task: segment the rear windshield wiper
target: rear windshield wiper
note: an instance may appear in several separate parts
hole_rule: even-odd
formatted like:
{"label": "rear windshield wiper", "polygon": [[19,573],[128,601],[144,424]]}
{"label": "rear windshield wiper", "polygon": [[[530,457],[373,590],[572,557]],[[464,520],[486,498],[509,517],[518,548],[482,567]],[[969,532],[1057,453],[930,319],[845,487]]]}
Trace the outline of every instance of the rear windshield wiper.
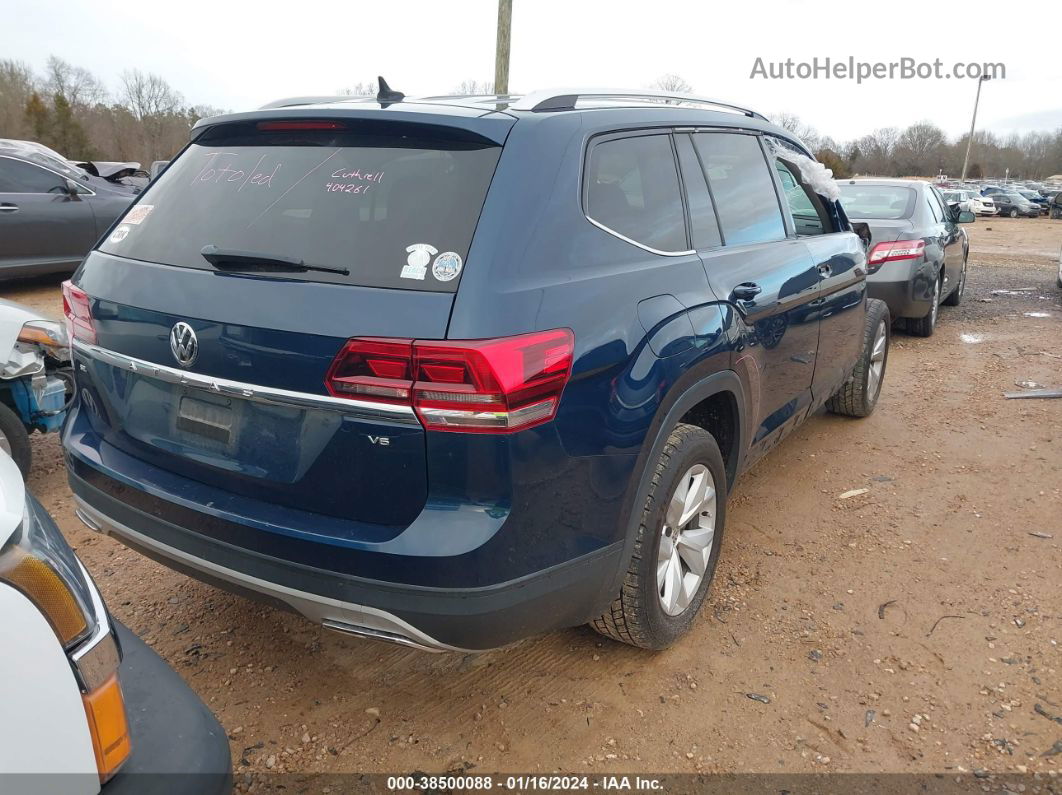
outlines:
{"label": "rear windshield wiper", "polygon": [[212,244],[207,244],[201,250],[201,255],[214,267],[220,270],[292,272],[303,272],[312,271],[334,273],[342,275],[349,275],[350,271],[346,268],[305,264],[301,259],[236,250],[222,249]]}

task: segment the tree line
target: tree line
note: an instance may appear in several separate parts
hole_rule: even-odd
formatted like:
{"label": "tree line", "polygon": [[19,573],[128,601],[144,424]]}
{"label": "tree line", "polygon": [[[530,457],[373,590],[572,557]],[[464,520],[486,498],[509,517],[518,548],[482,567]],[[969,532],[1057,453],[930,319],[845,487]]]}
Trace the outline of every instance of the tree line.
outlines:
{"label": "tree line", "polygon": [[134,69],[122,72],[117,90],[112,92],[95,74],[53,55],[48,60],[41,75],[24,63],[12,60],[0,60],[0,137],[36,141],[52,148],[72,160],[138,161],[146,167],[153,161],[168,159],[187,142],[190,128],[200,118],[222,112],[208,106],[191,104],[161,77]]}
{"label": "tree line", "polygon": [[[858,174],[897,177],[913,176],[932,177],[942,173],[956,179],[961,175],[969,134],[952,139],[930,121],[921,121],[905,128],[883,127],[859,138],[841,143],[821,134],[795,116],[783,113],[773,117],[774,122],[796,134],[839,179]],[[973,179],[1006,177],[1032,180],[1062,174],[1062,127],[1052,132],[1042,131],[1002,136],[986,131],[974,133],[966,176]]]}
{"label": "tree line", "polygon": [[[0,59],[0,137],[37,141],[75,160],[140,161],[146,168],[152,161],[169,159],[186,143],[192,125],[200,118],[225,112],[215,107],[191,104],[161,77],[134,69],[124,71],[114,92],[90,71],[52,55],[40,74],[22,62]],[[961,172],[968,134],[953,140],[929,120],[905,128],[883,127],[852,141],[840,142],[822,134],[795,115],[784,113],[773,116],[775,122],[796,134],[839,179],[857,174],[930,177],[942,172],[956,178]],[[1062,172],[1062,128],[1051,132],[1032,132],[1003,136],[981,131],[974,135],[967,176],[973,178],[1009,176],[1024,179],[1039,179]],[[659,76],[650,87],[678,93],[692,93],[693,87],[677,74]],[[494,91],[490,81],[467,80],[453,90],[459,94],[488,94]],[[336,93],[368,96],[376,93],[375,81],[364,81]]]}

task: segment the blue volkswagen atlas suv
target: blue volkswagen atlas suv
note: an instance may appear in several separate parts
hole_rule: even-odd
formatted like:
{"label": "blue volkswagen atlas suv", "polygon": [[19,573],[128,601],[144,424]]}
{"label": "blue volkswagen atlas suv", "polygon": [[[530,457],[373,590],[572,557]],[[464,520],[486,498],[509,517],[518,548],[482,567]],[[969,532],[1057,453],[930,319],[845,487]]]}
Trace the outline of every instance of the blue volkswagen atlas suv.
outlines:
{"label": "blue volkswagen atlas suv", "polygon": [[885,371],[890,325],[885,305],[866,299],[866,250],[836,200],[836,189],[799,140],[753,111],[693,97],[617,92],[413,99],[388,91],[376,98],[299,98],[198,122],[187,146],[103,238],[63,289],[80,395],[62,434],[77,513],[87,525],[196,578],[293,610],[334,630],[434,650],[481,650],[584,621],[617,640],[649,648],[663,648],[687,631],[703,602],[719,556],[728,492],[735,479],[819,407],[858,417],[873,411]]}

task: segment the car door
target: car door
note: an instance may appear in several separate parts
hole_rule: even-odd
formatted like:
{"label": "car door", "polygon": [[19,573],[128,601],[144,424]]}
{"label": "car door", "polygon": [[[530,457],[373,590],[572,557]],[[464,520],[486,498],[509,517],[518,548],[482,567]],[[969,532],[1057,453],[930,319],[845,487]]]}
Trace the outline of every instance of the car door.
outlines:
{"label": "car door", "polygon": [[930,187],[928,191],[931,203],[939,214],[941,227],[941,241],[944,253],[945,275],[945,280],[941,288],[941,295],[946,297],[957,284],[963,258],[962,231],[960,226],[957,222],[957,216],[946,203],[936,188]]}
{"label": "car door", "polygon": [[[834,206],[813,190],[800,170],[801,155],[782,142],[767,149],[772,155],[784,208],[792,219],[792,231],[808,248],[820,279],[819,295],[811,304],[820,320],[818,350],[812,388],[815,403],[827,400],[848,376],[861,351],[866,308],[866,256],[862,242],[852,231],[841,229],[841,219]],[[786,158],[791,150],[795,155]]]}
{"label": "car door", "polygon": [[945,222],[946,214],[942,204],[936,197],[932,188],[925,186],[921,199],[928,211],[926,215],[927,221],[924,237],[926,244],[926,259],[936,262],[943,268],[944,278],[941,287],[941,297],[947,294],[950,271],[947,260],[947,254],[948,234]]}
{"label": "car door", "polygon": [[69,187],[66,178],[46,168],[9,156],[0,156],[0,271],[17,270],[21,274],[42,273],[75,266],[91,248],[97,238],[93,210],[84,198],[92,194],[90,189],[79,186]]}
{"label": "car door", "polygon": [[746,381],[750,393],[751,417],[751,441],[745,464],[749,464],[773,447],[806,416],[812,401],[811,390],[817,353],[819,320],[814,303],[819,294],[819,273],[806,245],[799,239],[788,236],[772,175],[758,135],[741,132],[711,130],[676,136],[692,212],[700,186],[695,170],[699,168],[718,222],[719,240],[703,239],[695,241],[713,292],[735,310],[738,322],[734,367]]}

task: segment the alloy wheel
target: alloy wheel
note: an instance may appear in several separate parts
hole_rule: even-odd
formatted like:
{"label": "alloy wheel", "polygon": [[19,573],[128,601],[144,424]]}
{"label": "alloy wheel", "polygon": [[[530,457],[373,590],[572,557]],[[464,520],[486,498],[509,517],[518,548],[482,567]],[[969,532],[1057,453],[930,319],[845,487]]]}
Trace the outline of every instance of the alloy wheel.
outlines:
{"label": "alloy wheel", "polygon": [[868,370],[868,383],[867,394],[871,404],[877,399],[881,386],[887,350],[887,331],[886,324],[883,319],[877,327],[872,345]]}
{"label": "alloy wheel", "polygon": [[935,327],[939,310],[941,286],[939,276],[934,283],[934,289],[930,314],[931,318],[931,326]]}
{"label": "alloy wheel", "polygon": [[0,450],[10,456],[12,455],[12,447],[10,441],[4,432],[0,429]]}
{"label": "alloy wheel", "polygon": [[657,565],[657,586],[661,605],[666,615],[677,616],[688,608],[702,584],[707,570],[716,529],[717,490],[712,474],[704,464],[694,464],[680,479],[668,503],[661,532]]}

